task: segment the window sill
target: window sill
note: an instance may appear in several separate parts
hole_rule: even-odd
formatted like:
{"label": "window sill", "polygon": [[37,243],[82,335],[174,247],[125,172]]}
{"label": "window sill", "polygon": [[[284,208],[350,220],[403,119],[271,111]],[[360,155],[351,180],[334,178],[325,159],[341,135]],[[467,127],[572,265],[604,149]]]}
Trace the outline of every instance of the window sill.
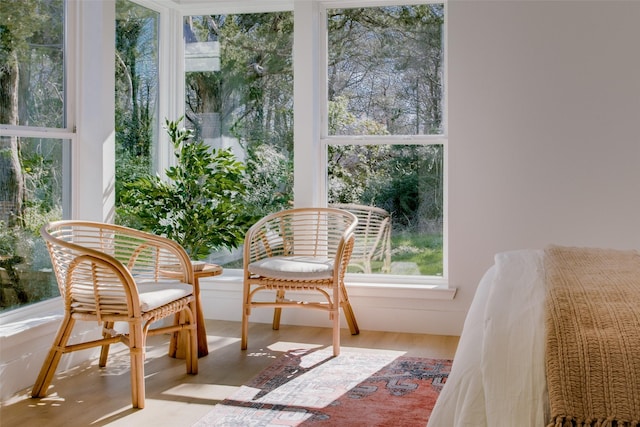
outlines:
{"label": "window sill", "polygon": [[4,338],[38,326],[50,322],[55,321],[57,326],[63,313],[62,303],[60,297],[54,298],[11,310],[5,313],[0,313],[0,338]]}
{"label": "window sill", "polygon": [[[412,278],[396,276],[361,275],[348,275],[346,280],[349,291],[349,296],[353,298],[375,298],[405,300],[426,300],[445,301],[454,299],[457,289],[448,287],[446,279],[440,278],[431,278],[418,282]],[[30,340],[30,331],[47,324],[58,326],[63,311],[61,307],[60,297],[57,297],[0,314],[0,340],[20,335]],[[242,292],[242,271],[238,269],[229,269],[219,276],[200,279],[202,289],[206,291],[218,290],[224,292],[238,293]]]}

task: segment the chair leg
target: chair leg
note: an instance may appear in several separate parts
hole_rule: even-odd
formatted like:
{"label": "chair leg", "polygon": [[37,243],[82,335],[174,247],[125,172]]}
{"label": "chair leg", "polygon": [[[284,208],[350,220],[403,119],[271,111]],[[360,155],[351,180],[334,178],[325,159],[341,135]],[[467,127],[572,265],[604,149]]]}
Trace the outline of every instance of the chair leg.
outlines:
{"label": "chair leg", "polygon": [[356,335],[359,334],[359,328],[351,305],[347,293],[345,288],[344,290],[344,285],[342,285],[341,288],[342,299],[341,303],[345,317],[352,335]]}
{"label": "chair leg", "polygon": [[243,308],[242,320],[241,337],[241,350],[246,350],[248,345],[248,319],[247,308]]}
{"label": "chair leg", "polygon": [[32,390],[32,397],[45,397],[47,393],[47,390],[52,380],[69,337],[74,325],[75,321],[70,315],[66,314],[59,328],[57,335],[47,356],[44,361],[37,379]]}
{"label": "chair leg", "polygon": [[196,312],[196,302],[195,300],[190,304],[191,314],[186,316],[189,320],[188,341],[187,353],[185,356],[187,367],[187,374],[198,374],[198,340]]}
{"label": "chair leg", "polygon": [[282,308],[278,307],[274,309],[274,314],[272,324],[272,329],[275,330],[279,330],[280,322],[281,318]]}
{"label": "chair leg", "polygon": [[249,310],[251,309],[246,306],[243,309],[242,317],[241,340],[241,348],[242,350],[246,350],[248,345],[248,326]]}
{"label": "chair leg", "polygon": [[342,291],[338,286],[334,286],[332,293],[333,293],[332,298],[329,315],[332,322],[333,328],[333,356],[338,356],[340,353],[340,318],[341,296]]}
{"label": "chair leg", "polygon": [[[272,328],[274,330],[279,330],[280,322],[281,318],[282,308],[278,307],[274,309],[274,315],[273,319]],[[285,291],[283,290],[278,290],[276,294],[276,300],[275,298],[276,303],[280,303],[284,301],[285,295]]]}
{"label": "chair leg", "polygon": [[[171,333],[171,337],[170,342],[168,353],[169,357],[176,358],[178,350],[179,345],[180,331],[176,331]],[[174,316],[174,325],[178,325],[180,322],[181,313],[176,313]]]}
{"label": "chair leg", "polygon": [[245,281],[243,293],[242,319],[241,336],[241,350],[246,350],[248,345],[248,323],[249,317],[251,310],[251,306],[250,285],[246,281],[246,277]]}
{"label": "chair leg", "polygon": [[351,305],[348,301],[343,304],[343,309],[345,316],[347,322],[352,335],[359,335],[359,328]]}
{"label": "chair leg", "polygon": [[340,306],[336,302],[336,308],[330,312],[330,316],[333,324],[333,335],[332,339],[333,351],[333,356],[338,356],[340,353],[340,312],[339,310]]}
{"label": "chair leg", "polygon": [[[106,367],[107,361],[110,345],[106,344],[101,347],[99,362],[99,367]],[[104,329],[102,334],[103,338],[107,338],[111,336],[111,333],[107,331],[113,329],[114,325],[114,322],[104,322],[103,328]]]}
{"label": "chair leg", "polygon": [[143,328],[140,323],[129,323],[129,338],[131,369],[130,367],[132,406],[136,408],[144,409],[145,403],[144,362],[144,341]]}

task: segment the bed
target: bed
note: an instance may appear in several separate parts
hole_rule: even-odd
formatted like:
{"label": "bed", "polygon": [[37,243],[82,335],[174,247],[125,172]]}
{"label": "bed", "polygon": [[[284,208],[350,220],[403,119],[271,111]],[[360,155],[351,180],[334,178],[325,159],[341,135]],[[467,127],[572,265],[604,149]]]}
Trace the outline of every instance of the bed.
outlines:
{"label": "bed", "polygon": [[[428,427],[573,426],[636,426],[640,417],[640,283],[640,254],[635,251],[613,251],[609,250],[551,247],[544,250],[523,250],[500,253],[480,281],[466,319],[450,375],[436,403],[428,423]],[[595,406],[597,414],[574,414],[559,403],[575,385],[579,387],[579,404],[589,405],[588,412]],[[579,324],[587,324],[588,339],[599,338],[596,344],[569,346],[562,337],[571,336]],[[582,270],[595,285],[595,297],[574,284]],[[583,252],[592,257],[576,260],[560,257],[551,262],[548,253],[557,250],[564,251],[572,256]],[[567,379],[562,370],[576,358],[581,374]],[[578,297],[563,293],[559,296],[548,283],[552,282],[578,293]],[[587,306],[594,305],[594,312],[606,310],[595,315],[588,310],[574,305],[583,295]],[[612,372],[611,365],[602,362],[612,352],[612,365],[624,367],[623,372]],[[605,370],[600,378],[590,376],[601,364]],[[592,402],[593,397],[602,393],[606,395],[603,401]],[[556,316],[564,316],[568,327],[557,321]],[[571,264],[571,271],[557,270],[565,264]],[[598,412],[600,403],[609,412],[602,414]],[[620,313],[627,317],[625,321],[615,320]],[[624,282],[625,289],[620,288],[619,282]],[[606,300],[596,303],[601,296]]]}

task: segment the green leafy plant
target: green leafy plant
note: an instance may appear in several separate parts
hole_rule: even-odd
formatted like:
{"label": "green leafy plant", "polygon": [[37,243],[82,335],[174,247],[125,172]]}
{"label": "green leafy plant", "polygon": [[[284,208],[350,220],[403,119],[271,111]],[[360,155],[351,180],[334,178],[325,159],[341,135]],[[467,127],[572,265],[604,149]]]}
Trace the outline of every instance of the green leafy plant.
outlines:
{"label": "green leafy plant", "polygon": [[157,176],[142,176],[124,186],[121,209],[123,214],[139,228],[157,234],[163,235],[181,244],[193,259],[203,259],[213,250],[238,247],[242,243],[249,220],[244,214],[243,203],[246,189],[243,181],[244,165],[236,160],[230,149],[212,149],[203,142],[192,140],[193,135],[191,130],[177,127],[183,118],[176,121],[166,120],[165,128],[170,137],[176,158],[176,165],[166,169],[166,181]]}

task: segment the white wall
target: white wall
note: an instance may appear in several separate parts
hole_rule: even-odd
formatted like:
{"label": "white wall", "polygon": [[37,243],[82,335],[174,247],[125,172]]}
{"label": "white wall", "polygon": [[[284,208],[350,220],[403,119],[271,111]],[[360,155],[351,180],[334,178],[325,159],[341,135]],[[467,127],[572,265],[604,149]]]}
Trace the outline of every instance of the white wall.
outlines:
{"label": "white wall", "polygon": [[542,248],[550,243],[621,248],[640,248],[640,2],[590,1],[453,1],[449,3],[449,180],[450,284],[458,288],[457,302],[467,305],[482,274],[490,264],[494,253],[511,249]]}

